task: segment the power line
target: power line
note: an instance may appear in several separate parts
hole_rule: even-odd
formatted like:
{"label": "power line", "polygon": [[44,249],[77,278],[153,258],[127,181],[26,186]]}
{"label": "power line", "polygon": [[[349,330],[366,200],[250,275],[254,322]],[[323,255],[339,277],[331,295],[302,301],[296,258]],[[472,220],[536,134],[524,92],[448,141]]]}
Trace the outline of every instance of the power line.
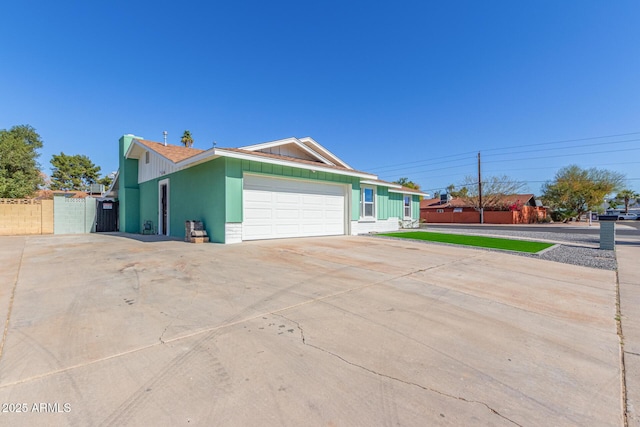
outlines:
{"label": "power line", "polygon": [[483,152],[501,150],[501,149],[518,148],[531,146],[535,146],[548,145],[569,142],[574,142],[591,140],[600,139],[611,138],[623,136],[638,135],[640,132],[632,132],[630,133],[626,133],[610,135],[599,136],[583,138],[563,140],[549,142],[530,144],[525,144],[517,146],[505,147],[494,148],[490,149],[482,150]]}
{"label": "power line", "polygon": [[[571,142],[587,141],[601,139],[611,138],[634,135],[640,135],[640,132],[632,132],[628,133],[624,133],[572,139],[554,141],[538,143],[515,145],[504,147],[481,149],[480,151],[484,153],[503,150],[509,150],[517,148],[540,146],[566,143]],[[368,168],[365,170],[373,171],[392,168],[399,166],[405,166],[408,164],[426,163],[425,166],[429,164],[444,163],[448,162],[450,158],[455,157],[465,156],[477,153],[477,151],[470,151],[461,153],[408,162],[399,163]],[[565,148],[578,148],[581,146],[573,146],[571,147],[562,147]],[[620,143],[625,141],[614,141],[608,143]],[[626,142],[639,141],[637,139],[626,141]],[[582,146],[598,145],[600,144],[590,144]],[[561,148],[554,148],[549,150],[563,149]],[[546,150],[538,150],[542,152]],[[514,155],[518,153],[510,153]],[[393,170],[400,170],[398,169],[390,169]],[[453,161],[457,160],[461,159],[454,159]]]}
{"label": "power line", "polygon": [[[575,156],[575,153],[571,153],[567,154],[561,154],[548,156],[532,157],[515,159],[503,160],[496,160],[484,162],[485,163],[496,163],[508,161],[534,160],[550,158],[562,157]],[[624,149],[613,150],[599,151],[583,153],[580,153],[580,155],[596,154],[609,153],[619,152],[636,151],[640,150],[640,146],[636,148]]]}
{"label": "power line", "polygon": [[528,150],[508,153],[490,154],[489,157],[497,156],[518,154],[534,152],[547,151],[563,150],[575,148],[580,148],[593,146],[610,145],[623,143],[630,142],[635,142],[640,141],[640,139],[632,139],[628,140],[618,141],[613,141],[602,143],[584,144],[575,146],[565,147],[560,147],[550,148],[543,150]]}

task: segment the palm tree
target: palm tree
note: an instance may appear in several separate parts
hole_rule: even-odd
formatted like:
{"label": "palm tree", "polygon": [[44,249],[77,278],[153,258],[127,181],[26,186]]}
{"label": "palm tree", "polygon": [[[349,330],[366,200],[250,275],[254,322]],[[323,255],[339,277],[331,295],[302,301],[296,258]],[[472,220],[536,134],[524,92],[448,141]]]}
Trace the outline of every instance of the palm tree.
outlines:
{"label": "palm tree", "polygon": [[618,193],[616,197],[617,199],[621,199],[624,200],[625,209],[625,213],[628,213],[628,209],[630,202],[631,199],[636,199],[640,197],[640,194],[637,193],[632,190],[626,189]]}
{"label": "palm tree", "polygon": [[186,147],[188,148],[192,147],[193,143],[194,143],[193,139],[189,130],[185,130],[181,139],[181,143]]}

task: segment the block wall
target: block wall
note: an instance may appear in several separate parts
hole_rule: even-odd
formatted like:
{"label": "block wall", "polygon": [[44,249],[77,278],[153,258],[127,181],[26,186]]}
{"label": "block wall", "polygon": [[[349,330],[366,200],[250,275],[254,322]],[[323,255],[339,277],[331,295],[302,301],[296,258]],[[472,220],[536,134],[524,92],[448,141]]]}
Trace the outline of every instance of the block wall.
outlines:
{"label": "block wall", "polygon": [[0,235],[20,235],[49,234],[53,233],[53,200],[19,199],[0,199]]}
{"label": "block wall", "polygon": [[67,198],[63,196],[54,196],[54,234],[77,234],[95,232],[96,214],[96,201],[92,198],[77,199],[73,198]]}

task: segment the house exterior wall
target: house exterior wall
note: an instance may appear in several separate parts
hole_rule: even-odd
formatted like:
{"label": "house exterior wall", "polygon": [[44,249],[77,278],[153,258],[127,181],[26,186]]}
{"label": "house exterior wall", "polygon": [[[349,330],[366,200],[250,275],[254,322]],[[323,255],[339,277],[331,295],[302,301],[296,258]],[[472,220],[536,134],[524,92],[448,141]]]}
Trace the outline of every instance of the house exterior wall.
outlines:
{"label": "house exterior wall", "polygon": [[325,181],[336,183],[349,184],[352,186],[351,205],[351,220],[359,220],[360,198],[359,178],[319,171],[315,173],[309,170],[291,167],[238,159],[226,158],[226,174],[227,192],[226,202],[227,222],[242,222],[242,177],[244,172],[250,173],[310,180]]}
{"label": "house exterior wall", "polygon": [[169,232],[171,236],[185,238],[185,221],[190,220],[202,221],[211,242],[225,243],[225,216],[224,159],[216,159],[211,161],[180,171],[157,178],[140,184],[140,205],[139,226],[141,230],[144,221],[150,220],[158,230],[159,212],[159,181],[169,179]]}
{"label": "house exterior wall", "polygon": [[160,176],[176,172],[178,169],[175,164],[157,155],[153,155],[153,153],[148,150],[144,153],[149,152],[149,163],[146,163],[145,154],[141,156],[138,169],[138,176],[137,178],[140,183],[147,181]]}
{"label": "house exterior wall", "polygon": [[125,135],[119,139],[119,183],[120,187],[118,192],[119,204],[119,215],[120,231],[131,233],[139,233],[141,229],[140,216],[140,195],[138,181],[138,159],[126,159],[125,155],[129,148],[133,139],[138,138],[133,135]]}
{"label": "house exterior wall", "polygon": [[[159,229],[159,194],[158,186],[160,180],[169,179],[169,232],[171,236],[183,238],[185,220],[202,220],[211,242],[232,243],[241,241],[243,216],[243,178],[246,173],[314,181],[323,181],[351,186],[346,207],[351,227],[351,234],[374,231],[390,231],[399,229],[399,221],[403,216],[403,193],[389,193],[388,188],[381,186],[376,187],[376,221],[360,221],[360,178],[321,171],[314,171],[293,167],[225,157],[220,157],[195,166],[174,171],[138,184],[140,176],[150,176],[147,172],[162,167],[161,162],[152,164],[151,157],[148,166],[141,166],[145,161],[144,155],[139,159],[123,159],[134,136],[128,135],[120,139],[121,166],[120,175],[120,231],[132,233],[141,233],[144,221],[152,221],[155,229]],[[419,216],[419,196],[412,196],[412,217],[417,220]],[[143,167],[150,169],[144,173],[138,170]]]}
{"label": "house exterior wall", "polygon": [[392,217],[385,220],[371,221],[351,221],[351,234],[354,235],[372,233],[376,233],[396,231],[399,229],[399,218],[395,217]]}

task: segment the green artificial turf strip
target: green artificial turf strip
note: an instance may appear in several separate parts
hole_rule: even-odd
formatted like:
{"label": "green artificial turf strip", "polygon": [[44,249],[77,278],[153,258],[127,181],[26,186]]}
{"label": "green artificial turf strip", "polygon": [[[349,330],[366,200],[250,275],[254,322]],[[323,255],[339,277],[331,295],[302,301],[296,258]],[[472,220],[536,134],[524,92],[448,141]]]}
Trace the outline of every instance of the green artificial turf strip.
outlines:
{"label": "green artificial turf strip", "polygon": [[472,246],[531,253],[536,253],[552,246],[554,244],[539,242],[506,239],[491,237],[451,234],[428,232],[401,232],[397,233],[383,233],[379,235],[385,236],[410,239],[446,243]]}

